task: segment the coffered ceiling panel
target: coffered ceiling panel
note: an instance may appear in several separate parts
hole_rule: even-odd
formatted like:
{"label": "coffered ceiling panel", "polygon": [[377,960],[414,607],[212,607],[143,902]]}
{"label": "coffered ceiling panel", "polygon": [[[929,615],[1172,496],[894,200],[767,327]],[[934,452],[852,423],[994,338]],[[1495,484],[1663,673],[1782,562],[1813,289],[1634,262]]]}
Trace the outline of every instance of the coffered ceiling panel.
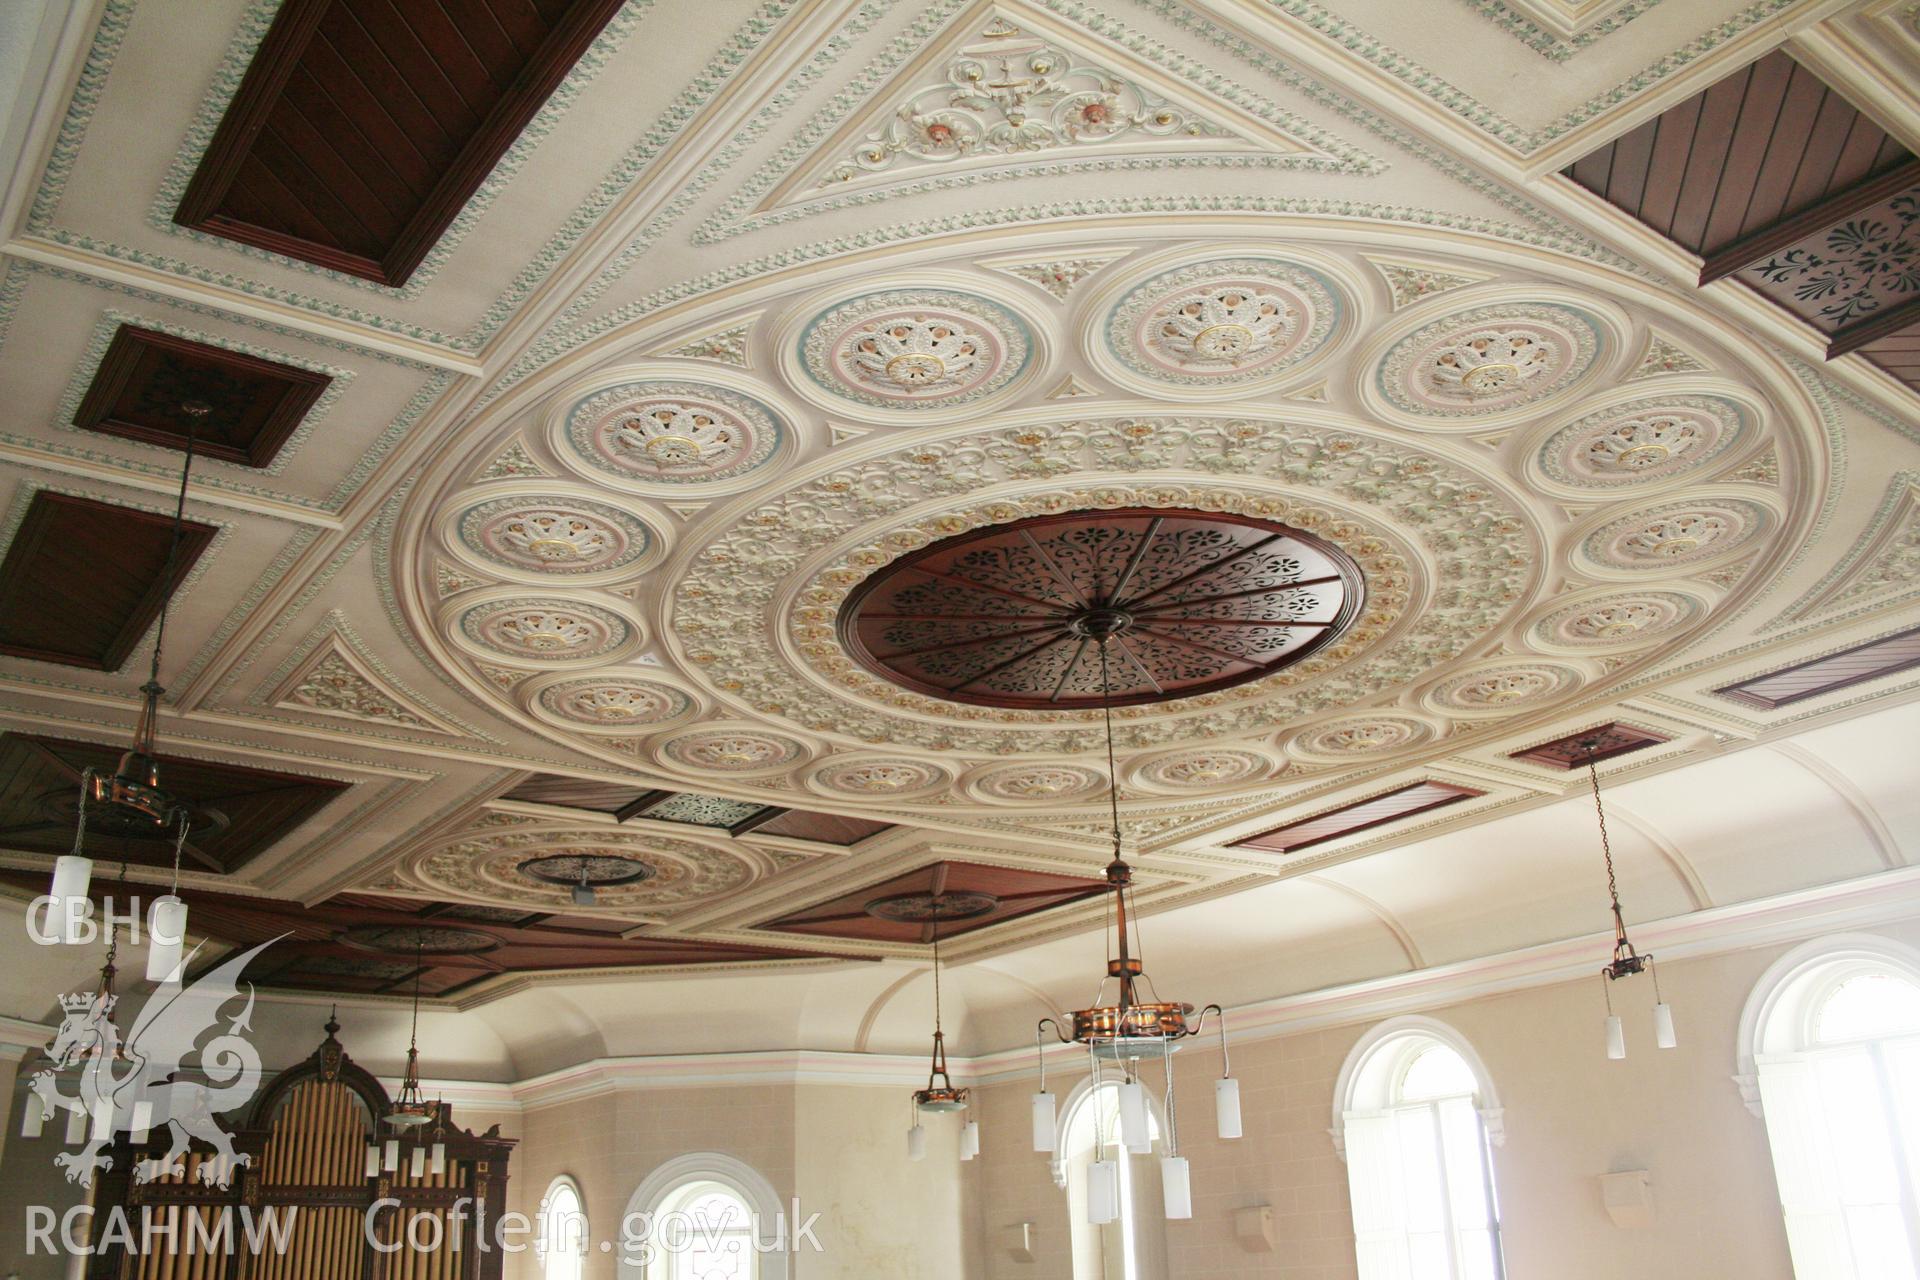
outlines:
{"label": "coffered ceiling panel", "polygon": [[516,136],[618,8],[622,0],[423,0],[397,5],[385,0],[293,0],[280,8],[173,217],[182,224],[388,285],[404,284]]}
{"label": "coffered ceiling panel", "polygon": [[159,613],[163,601],[189,573],[218,530],[196,522],[184,523],[176,552],[170,516],[42,490],[34,495],[0,564],[0,653],[104,671],[118,671]]}
{"label": "coffered ceiling panel", "polygon": [[[164,750],[157,758],[166,786],[194,809],[193,825],[182,855],[186,867],[231,875],[321,811],[347,784],[334,781],[177,756]],[[11,732],[0,735],[0,839],[12,848],[56,855],[72,851],[77,799],[85,770],[111,776],[125,747]],[[156,866],[172,865],[173,843],[161,829],[117,817],[112,810],[90,806],[87,851],[96,858]]]}
{"label": "coffered ceiling panel", "polygon": [[196,454],[261,468],[270,464],[333,379],[328,375],[124,323],[117,328],[74,417],[75,426],[184,450],[190,437]]}
{"label": "coffered ceiling panel", "polygon": [[820,902],[764,923],[761,928],[782,932],[873,941],[930,943],[934,926],[910,919],[896,918],[883,908],[870,912],[869,906],[886,900],[925,897],[945,899],[964,906],[972,913],[940,925],[941,937],[957,937],[993,925],[1093,897],[1105,891],[1104,881],[1005,867],[986,866],[956,861],[942,861]]}

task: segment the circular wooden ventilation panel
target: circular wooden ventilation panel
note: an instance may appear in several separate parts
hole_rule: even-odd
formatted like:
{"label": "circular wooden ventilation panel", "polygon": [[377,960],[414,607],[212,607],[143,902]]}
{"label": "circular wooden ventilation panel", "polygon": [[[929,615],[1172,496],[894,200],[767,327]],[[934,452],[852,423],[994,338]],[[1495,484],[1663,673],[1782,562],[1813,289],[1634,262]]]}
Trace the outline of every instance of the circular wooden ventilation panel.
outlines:
{"label": "circular wooden ventilation panel", "polygon": [[1107,637],[1112,706],[1143,704],[1187,697],[1256,679],[1296,663],[1341,633],[1357,613],[1365,590],[1359,569],[1341,550],[1299,529],[1250,517],[1182,510],[1120,509],[1036,517],[974,531],[930,545],[882,568],[856,589],[840,613],[840,635],[847,649],[869,670],[911,690],[963,703],[1023,709],[1100,707],[1103,698],[1099,640]]}

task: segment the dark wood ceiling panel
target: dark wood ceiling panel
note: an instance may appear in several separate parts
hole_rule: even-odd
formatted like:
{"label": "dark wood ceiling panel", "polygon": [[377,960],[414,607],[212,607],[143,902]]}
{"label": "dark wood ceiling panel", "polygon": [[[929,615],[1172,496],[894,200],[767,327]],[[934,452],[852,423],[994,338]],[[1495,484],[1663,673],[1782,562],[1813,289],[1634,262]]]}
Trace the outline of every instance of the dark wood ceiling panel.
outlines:
{"label": "dark wood ceiling panel", "polygon": [[1565,171],[1569,177],[1681,246],[1707,257],[1912,159],[1901,145],[1808,70],[1777,51],[1722,80],[1580,160]]}
{"label": "dark wood ceiling panel", "polygon": [[[183,450],[190,430],[194,433],[196,453],[254,467],[268,466],[332,380],[326,375],[123,323],[116,332],[75,415],[74,423],[81,428]],[[208,409],[198,422],[182,407],[196,402]]]}
{"label": "dark wood ceiling panel", "polygon": [[[263,986],[335,993],[411,993],[416,972],[425,996],[449,996],[498,975],[610,968],[644,968],[822,957],[822,953],[775,947],[621,935],[632,923],[595,918],[519,912],[516,919],[488,918],[451,904],[432,904],[365,894],[342,894],[310,907],[296,901],[181,889],[188,906],[190,933],[243,949],[278,938],[247,970],[246,978]],[[0,882],[20,891],[41,893],[44,878],[19,871],[0,872]],[[95,876],[95,900],[112,891],[111,879]],[[218,961],[204,953],[196,970]]]}
{"label": "dark wood ceiling panel", "polygon": [[266,35],[174,216],[179,224],[390,285],[404,284],[504,153],[624,1],[620,0],[286,0]]}
{"label": "dark wood ceiling panel", "polygon": [[1920,667],[1920,629],[1915,629],[1716,689],[1717,693],[1743,705],[1770,710]]}
{"label": "dark wood ceiling panel", "polygon": [[1483,795],[1483,792],[1443,782],[1425,781],[1331,809],[1235,842],[1235,846],[1283,853],[1292,852]]}
{"label": "dark wood ceiling panel", "polygon": [[641,818],[722,831],[735,836],[757,831],[845,848],[893,827],[889,822],[836,816],[690,792],[679,792],[549,774],[534,774],[502,795],[501,799],[578,809],[612,815],[620,822]]}
{"label": "dark wood ceiling panel", "polygon": [[892,829],[894,824],[881,821],[815,813],[798,810],[784,810],[760,824],[754,829],[763,833],[847,847]]}
{"label": "dark wood ceiling panel", "polygon": [[769,921],[759,927],[783,932],[874,941],[924,943],[931,940],[931,928],[918,922],[880,918],[868,913],[866,905],[877,900],[913,894],[984,894],[998,900],[990,911],[971,919],[951,921],[942,926],[941,937],[952,937],[1106,893],[1105,881],[1012,868],[995,867],[945,860],[835,897]]}
{"label": "dark wood ceiling panel", "polygon": [[88,499],[42,491],[35,494],[0,566],[0,653],[104,671],[118,670],[155,618],[165,598],[188,573],[216,534],[216,527],[192,522],[185,523],[172,575],[165,572],[172,537],[170,517]]}
{"label": "dark wood ceiling panel", "polygon": [[559,806],[618,815],[638,802],[663,793],[643,787],[549,774],[534,774],[503,794],[502,799]]}
{"label": "dark wood ceiling panel", "polygon": [[1670,741],[1668,736],[1618,723],[1597,726],[1519,751],[1509,753],[1509,758],[1565,769],[1583,768],[1590,757],[1596,763]]}
{"label": "dark wood ceiling panel", "polygon": [[[201,817],[184,850],[188,866],[231,874],[303,824],[349,784],[342,782],[161,754],[159,758],[163,786],[193,806]],[[111,775],[126,743],[105,744],[12,733],[0,734],[0,848],[57,855],[71,850],[75,827],[75,803],[85,769]],[[86,849],[97,860],[170,867],[173,845],[158,828],[149,828],[143,838],[119,834],[122,828],[96,807],[90,811]]]}

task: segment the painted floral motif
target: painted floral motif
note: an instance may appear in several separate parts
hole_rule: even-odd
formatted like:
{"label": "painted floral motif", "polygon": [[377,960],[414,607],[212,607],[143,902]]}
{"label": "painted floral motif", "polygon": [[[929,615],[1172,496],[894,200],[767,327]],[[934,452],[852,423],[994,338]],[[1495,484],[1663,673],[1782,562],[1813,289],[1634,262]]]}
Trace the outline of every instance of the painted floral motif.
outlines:
{"label": "painted floral motif", "polygon": [[1373,265],[1387,282],[1396,311],[1428,297],[1477,283],[1486,277],[1462,275],[1416,265],[1374,261]]}
{"label": "painted floral motif", "polygon": [[691,701],[685,693],[666,685],[650,681],[614,678],[588,678],[559,683],[543,689],[538,696],[541,707],[565,720],[596,728],[615,728],[662,723],[676,718],[690,709]]}
{"label": "painted floral motif", "polygon": [[689,486],[731,480],[761,465],[773,454],[785,435],[778,416],[757,400],[716,385],[689,382],[649,381],[624,384],[602,390],[576,403],[566,415],[564,437],[574,456],[599,472],[648,486]]}
{"label": "painted floral motif", "polygon": [[972,789],[984,798],[1021,803],[1070,802],[1104,792],[1107,786],[1106,774],[1094,769],[1069,765],[1023,765],[1002,766],[988,771],[973,781]]}
{"label": "painted floral motif", "polygon": [[1650,339],[1648,348],[1636,369],[1626,380],[1631,381],[1672,373],[1705,372],[1708,367],[1701,361],[1667,340],[1656,335]]}
{"label": "painted floral motif", "polygon": [[929,403],[947,405],[971,402],[1001,389],[1025,369],[1031,345],[1025,327],[1008,309],[975,295],[941,290],[901,290],[858,297],[825,313],[809,324],[802,340],[802,361],[812,379],[828,391],[879,408],[907,408]]}
{"label": "painted floral motif", "polygon": [[522,443],[515,441],[485,466],[478,474],[476,479],[483,480],[530,478],[549,474],[529,454]]}
{"label": "painted floral motif", "polygon": [[343,716],[353,719],[411,729],[440,732],[438,726],[432,725],[373,684],[337,650],[329,650],[322,655],[281,699],[277,705]]}
{"label": "painted floral motif", "polygon": [[1290,263],[1264,259],[1222,259],[1194,264],[1154,276],[1133,289],[1115,306],[1108,323],[1108,346],[1130,370],[1156,381],[1188,385],[1223,385],[1247,381],[1299,363],[1326,343],[1340,312],[1331,288],[1316,274]]}
{"label": "painted floral motif", "polygon": [[1569,385],[1592,365],[1600,341],[1595,324],[1571,308],[1539,305],[1488,306],[1429,324],[1395,344],[1379,370],[1380,389],[1393,406],[1419,416],[1453,417],[1496,412],[1535,402]]}
{"label": "painted floral motif", "polygon": [[644,526],[631,516],[608,505],[569,498],[519,497],[495,500],[470,508],[461,518],[458,532],[464,545],[484,559],[517,568],[558,575],[599,572],[630,566],[648,551],[651,541]]}
{"label": "painted floral motif", "polygon": [[1920,294],[1920,195],[1910,190],[1861,215],[1815,235],[1749,268],[1743,273],[1760,284],[1786,291],[1812,313],[1810,319],[1828,333],[1879,314],[1884,307],[1901,306]]}
{"label": "painted floral motif", "polygon": [[862,796],[887,796],[911,794],[944,785],[951,781],[951,775],[939,766],[913,761],[887,761],[860,760],[852,762],[833,763],[814,772],[809,780],[826,791]]}
{"label": "painted floral motif", "polygon": [[817,185],[826,188],[866,176],[939,165],[971,157],[1016,157],[1113,141],[1143,138],[1234,138],[1231,132],[1170,103],[1138,84],[1101,67],[1079,63],[1067,52],[995,19],[980,42],[964,49],[944,67],[944,81],[917,91],[894,109],[888,122],[856,143],[847,158],[827,172]]}
{"label": "painted floral motif", "polygon": [[1586,488],[1608,488],[1663,479],[1697,468],[1732,448],[1744,430],[1745,418],[1736,403],[1717,396],[1679,396],[1636,401],[1580,419],[1552,436],[1540,450],[1541,468],[1554,480]]}
{"label": "painted floral motif", "polygon": [[1617,568],[1646,569],[1713,558],[1738,549],[1771,525],[1771,516],[1759,505],[1730,499],[1664,507],[1618,520],[1591,534],[1583,546],[1584,554],[1598,563]]}
{"label": "painted floral motif", "polygon": [[744,324],[698,337],[669,350],[666,354],[684,358],[710,360],[742,368],[748,366],[747,345],[750,326]]}
{"label": "painted floral motif", "polygon": [[1432,727],[1420,720],[1383,716],[1340,720],[1302,733],[1289,744],[1292,750],[1306,757],[1345,759],[1393,751],[1419,744],[1432,738]]}
{"label": "painted floral motif", "polygon": [[696,768],[740,772],[764,770],[784,766],[800,759],[805,753],[800,743],[782,736],[741,731],[685,733],[668,741],[663,748],[663,754],[671,761]]}
{"label": "painted floral motif", "polygon": [[1578,686],[1582,680],[1576,669],[1555,664],[1510,664],[1483,668],[1441,683],[1428,696],[1436,706],[1457,712],[1487,713],[1540,704]]}
{"label": "painted floral motif", "polygon": [[435,561],[435,581],[436,595],[443,600],[463,590],[482,585],[482,581],[465,573],[442,561]]}
{"label": "painted floral motif", "polygon": [[1094,258],[1080,258],[1000,266],[996,269],[1036,285],[1061,301],[1066,301],[1074,288],[1115,259],[1112,255]]}
{"label": "painted floral motif", "polygon": [[645,819],[713,828],[729,828],[763,812],[767,805],[695,793],[679,793],[646,809]]}
{"label": "painted floral motif", "polygon": [[1575,647],[1615,647],[1646,642],[1689,626],[1702,615],[1700,603],[1687,595],[1670,592],[1654,592],[1609,597],[1573,605],[1548,615],[1535,625],[1534,635],[1548,645]]}
{"label": "painted floral motif", "polygon": [[510,600],[477,606],[466,611],[460,619],[460,629],[471,641],[507,657],[574,662],[602,656],[625,642],[631,631],[628,623],[609,611],[586,605]]}
{"label": "painted floral motif", "polygon": [[1206,790],[1261,780],[1273,771],[1273,762],[1257,752],[1219,748],[1166,756],[1148,762],[1139,769],[1137,777],[1143,784],[1169,791]]}

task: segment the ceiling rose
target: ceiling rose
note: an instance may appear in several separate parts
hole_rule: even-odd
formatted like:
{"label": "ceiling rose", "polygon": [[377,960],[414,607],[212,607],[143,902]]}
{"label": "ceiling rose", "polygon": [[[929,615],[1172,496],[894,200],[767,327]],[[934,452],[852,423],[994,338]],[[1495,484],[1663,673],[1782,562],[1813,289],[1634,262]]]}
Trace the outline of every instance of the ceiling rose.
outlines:
{"label": "ceiling rose", "polygon": [[596,474],[646,490],[681,493],[734,480],[766,462],[778,449],[787,434],[778,415],[759,400],[710,383],[643,379],[608,387],[578,400],[566,411],[561,426],[562,456]]}
{"label": "ceiling rose", "polygon": [[800,358],[808,376],[824,390],[864,405],[885,409],[913,409],[923,405],[953,406],[975,402],[1006,387],[1023,372],[1031,359],[1032,341],[1026,325],[1009,309],[981,296],[959,291],[930,288],[894,290],[851,298],[812,319],[800,341]]}
{"label": "ceiling rose", "polygon": [[1289,262],[1257,258],[1213,259],[1158,274],[1136,286],[1115,305],[1108,322],[1108,344],[1128,369],[1155,382],[1189,386],[1230,385],[1246,382],[1299,363],[1321,348],[1333,332],[1341,309],[1333,292],[1319,276]]}
{"label": "ceiling rose", "polygon": [[840,614],[840,634],[849,651],[870,671],[915,691],[963,703],[1016,708],[1076,708],[1102,705],[1099,640],[1112,639],[1112,706],[1154,703],[1238,685],[1294,664],[1341,633],[1358,613],[1363,592],[1360,568],[1333,544],[1284,524],[1242,515],[1186,510],[1122,509],[1030,517],[950,537],[887,564],[858,587]]}
{"label": "ceiling rose", "polygon": [[1587,314],[1567,306],[1517,303],[1488,305],[1436,320],[1404,338],[1388,352],[1379,369],[1379,389],[1392,407],[1419,418],[1475,417],[1535,403],[1573,383],[1592,366],[1600,351],[1601,329]]}
{"label": "ceiling rose", "polygon": [[1657,481],[1695,469],[1727,453],[1744,431],[1745,418],[1737,403],[1720,396],[1678,395],[1638,400],[1586,416],[1555,433],[1540,450],[1541,469],[1553,480],[1584,489],[1600,489]]}

